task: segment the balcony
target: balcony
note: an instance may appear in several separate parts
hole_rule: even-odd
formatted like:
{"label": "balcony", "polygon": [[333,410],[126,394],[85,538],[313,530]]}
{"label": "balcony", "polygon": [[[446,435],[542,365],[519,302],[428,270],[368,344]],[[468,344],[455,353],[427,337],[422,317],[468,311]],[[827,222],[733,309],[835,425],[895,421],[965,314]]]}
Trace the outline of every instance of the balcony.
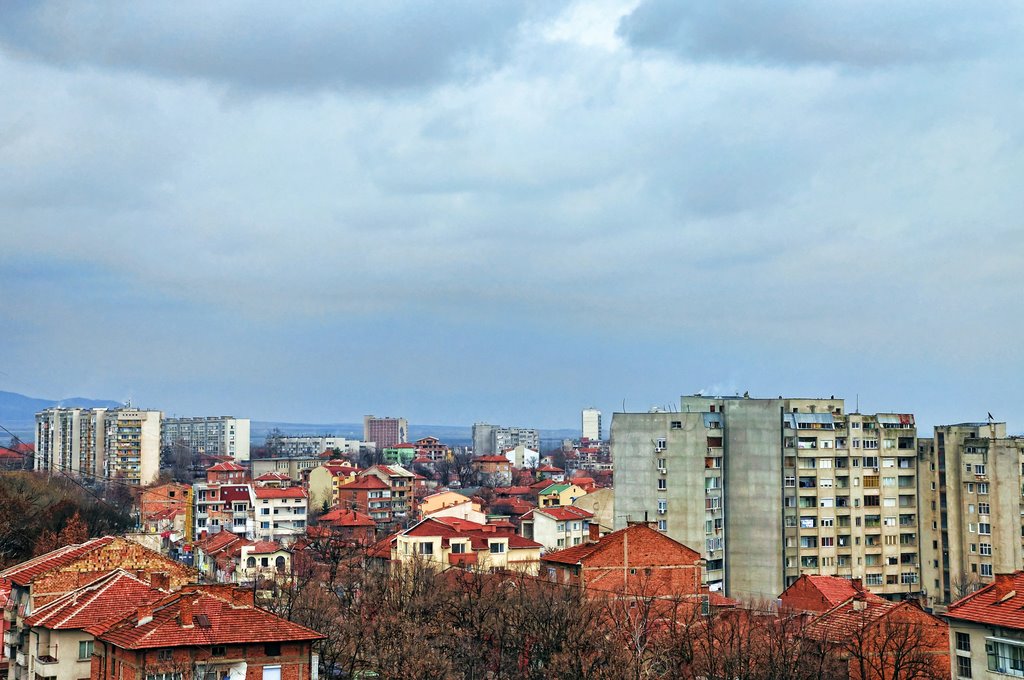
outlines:
{"label": "balcony", "polygon": [[462,568],[467,568],[477,564],[478,560],[476,552],[470,552],[468,553],[449,553],[448,558],[449,564]]}

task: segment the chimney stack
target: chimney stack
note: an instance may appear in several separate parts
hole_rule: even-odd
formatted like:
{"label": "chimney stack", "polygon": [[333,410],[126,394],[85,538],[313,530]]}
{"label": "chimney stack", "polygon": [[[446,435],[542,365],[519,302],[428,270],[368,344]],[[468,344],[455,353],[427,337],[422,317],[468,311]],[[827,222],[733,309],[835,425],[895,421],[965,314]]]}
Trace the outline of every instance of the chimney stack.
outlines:
{"label": "chimney stack", "polygon": [[180,623],[182,628],[194,628],[193,603],[191,598],[196,595],[193,593],[188,593],[179,600]]}
{"label": "chimney stack", "polygon": [[149,581],[152,587],[166,592],[170,592],[170,575],[166,572],[151,572]]}
{"label": "chimney stack", "polygon": [[142,626],[152,621],[153,619],[153,604],[148,604],[138,608],[137,613],[136,611],[137,626]]}
{"label": "chimney stack", "polygon": [[597,542],[600,538],[600,525],[594,521],[589,524],[589,533],[588,537],[590,541]]}

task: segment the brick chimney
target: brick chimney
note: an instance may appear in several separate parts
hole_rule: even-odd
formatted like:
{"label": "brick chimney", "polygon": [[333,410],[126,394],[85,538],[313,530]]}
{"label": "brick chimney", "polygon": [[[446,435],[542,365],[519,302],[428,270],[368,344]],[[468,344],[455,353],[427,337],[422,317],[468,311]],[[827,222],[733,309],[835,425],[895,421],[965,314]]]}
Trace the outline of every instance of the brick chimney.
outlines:
{"label": "brick chimney", "polygon": [[152,621],[154,610],[152,604],[148,604],[138,608],[136,615],[137,627],[142,626]]}
{"label": "brick chimney", "polygon": [[856,593],[864,593],[864,588],[862,583],[862,579],[858,577],[858,578],[851,578],[851,584]]}
{"label": "brick chimney", "polygon": [[861,592],[857,592],[853,597],[853,601],[852,603],[854,611],[864,611],[867,605],[866,600],[866,596]]}
{"label": "brick chimney", "polygon": [[165,592],[170,592],[170,575],[166,572],[151,572],[149,580],[151,586]]}
{"label": "brick chimney", "polygon": [[192,598],[194,594],[190,593],[180,598],[179,603],[180,624],[182,628],[190,628],[194,627],[193,605]]}
{"label": "brick chimney", "polygon": [[599,541],[600,537],[600,525],[594,521],[589,524],[589,533],[588,537],[590,541],[595,542]]}

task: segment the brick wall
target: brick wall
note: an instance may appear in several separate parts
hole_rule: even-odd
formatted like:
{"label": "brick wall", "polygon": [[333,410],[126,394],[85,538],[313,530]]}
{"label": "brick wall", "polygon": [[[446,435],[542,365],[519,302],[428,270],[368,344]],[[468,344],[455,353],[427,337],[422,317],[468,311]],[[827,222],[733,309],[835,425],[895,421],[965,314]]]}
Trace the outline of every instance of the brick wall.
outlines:
{"label": "brick wall", "polygon": [[[281,643],[279,656],[267,656],[265,647],[262,643],[242,645],[226,645],[224,656],[212,657],[212,647],[190,647],[143,650],[125,650],[98,642],[91,665],[91,680],[144,680],[145,675],[164,672],[181,672],[183,680],[189,680],[196,663],[210,667],[227,666],[240,661],[246,662],[246,680],[262,680],[264,666],[281,666],[281,680],[310,680],[311,643]],[[162,652],[169,652],[169,657]]]}
{"label": "brick wall", "polygon": [[32,587],[33,607],[37,608],[67,592],[90,582],[112,570],[120,568],[133,573],[140,570],[147,576],[153,572],[165,572],[169,575],[171,588],[175,590],[186,584],[196,580],[198,574],[185,565],[146,548],[134,542],[118,537],[108,544],[86,554],[70,564],[41,576],[34,581]]}

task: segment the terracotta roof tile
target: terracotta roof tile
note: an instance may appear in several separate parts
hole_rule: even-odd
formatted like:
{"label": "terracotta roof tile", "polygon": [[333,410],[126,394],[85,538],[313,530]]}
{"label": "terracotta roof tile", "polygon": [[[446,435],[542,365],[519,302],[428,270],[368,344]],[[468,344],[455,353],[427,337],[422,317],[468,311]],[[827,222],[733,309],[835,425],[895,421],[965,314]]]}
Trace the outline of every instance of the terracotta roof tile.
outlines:
{"label": "terracotta roof tile", "polygon": [[956,619],[988,624],[1011,629],[1024,630],[1024,571],[1017,571],[1010,574],[997,574],[995,582],[949,605],[945,616],[950,619]]}
{"label": "terracotta roof tile", "polygon": [[38,576],[71,563],[83,555],[108,544],[114,541],[114,537],[108,536],[91,540],[81,544],[75,544],[63,547],[14,566],[0,573],[0,578],[8,579],[19,586],[27,586]]}
{"label": "terracotta roof tile", "polygon": [[[212,595],[194,591],[181,591],[154,603],[153,621],[138,626],[134,615],[121,621],[99,636],[100,640],[128,649],[147,649],[168,647],[298,641],[323,639],[321,634],[276,616],[264,610],[248,606],[239,607]],[[181,602],[186,599],[191,602],[194,624],[190,627],[183,627],[181,619]]]}
{"label": "terracotta roof tile", "polygon": [[89,584],[68,593],[35,611],[26,621],[26,625],[58,630],[73,629],[84,630],[94,635],[103,631],[143,604],[161,598],[165,594],[123,570],[118,569],[103,576]]}

